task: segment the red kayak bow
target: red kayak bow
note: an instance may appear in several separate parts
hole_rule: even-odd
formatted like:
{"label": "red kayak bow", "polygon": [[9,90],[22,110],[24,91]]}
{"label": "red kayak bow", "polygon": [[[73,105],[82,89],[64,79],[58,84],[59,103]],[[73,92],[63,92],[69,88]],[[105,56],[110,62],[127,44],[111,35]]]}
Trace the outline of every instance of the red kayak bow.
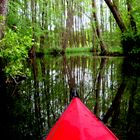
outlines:
{"label": "red kayak bow", "polygon": [[118,140],[118,138],[102,123],[87,107],[81,102],[79,98],[75,97],[76,98],[73,98],[70,104],[53,127],[47,137],[46,140]]}

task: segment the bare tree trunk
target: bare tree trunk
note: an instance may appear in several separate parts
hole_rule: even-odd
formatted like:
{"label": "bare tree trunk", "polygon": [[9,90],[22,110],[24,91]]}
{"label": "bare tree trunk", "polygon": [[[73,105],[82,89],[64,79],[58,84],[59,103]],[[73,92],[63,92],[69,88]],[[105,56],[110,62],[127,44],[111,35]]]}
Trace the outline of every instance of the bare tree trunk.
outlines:
{"label": "bare tree trunk", "polygon": [[101,31],[104,32],[104,17],[103,12],[104,14],[103,5],[103,0],[100,0],[100,14],[101,20],[100,18],[101,22]]}
{"label": "bare tree trunk", "polygon": [[[93,17],[95,21],[96,31],[98,37],[100,41],[101,53],[102,54],[106,54],[107,53],[106,50],[106,46],[102,38],[102,37],[99,26],[98,19],[96,13],[97,12],[93,12]],[[95,0],[92,0],[92,8],[95,9],[96,9],[96,5]]]}
{"label": "bare tree trunk", "polygon": [[108,6],[114,17],[119,27],[122,32],[126,31],[126,27],[124,23],[122,18],[121,17],[120,13],[116,5],[115,6],[115,2],[114,4],[111,0],[104,0]]}
{"label": "bare tree trunk", "polygon": [[36,17],[36,0],[31,0],[31,4],[32,16],[32,21],[33,35],[33,40],[36,41],[35,31]]}
{"label": "bare tree trunk", "polygon": [[32,31],[33,29],[32,39],[34,43],[32,46],[33,47],[29,50],[30,56],[34,58],[35,55],[36,57],[36,52],[35,54],[36,50],[35,42],[37,41],[37,38],[35,34],[35,30],[36,18],[36,0],[31,0],[31,4],[32,16]]}
{"label": "bare tree trunk", "polygon": [[73,10],[72,3],[69,1],[67,1],[67,13],[66,26],[66,30],[63,35],[63,40],[62,47],[64,52],[65,52],[65,48],[66,49],[68,45],[68,41],[69,41],[73,26],[74,22],[73,17]]}
{"label": "bare tree trunk", "polygon": [[0,0],[0,41],[4,36],[4,32],[5,24],[5,20],[7,12],[7,0]]}

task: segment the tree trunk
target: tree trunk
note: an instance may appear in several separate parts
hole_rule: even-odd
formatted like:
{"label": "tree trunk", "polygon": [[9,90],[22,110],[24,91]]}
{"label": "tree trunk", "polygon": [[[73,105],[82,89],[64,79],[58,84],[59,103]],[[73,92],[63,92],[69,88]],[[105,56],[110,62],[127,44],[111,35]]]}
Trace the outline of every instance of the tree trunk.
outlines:
{"label": "tree trunk", "polygon": [[130,20],[130,26],[135,33],[137,32],[137,28],[136,23],[132,14],[132,4],[130,3],[133,3],[129,0],[127,0],[127,4],[128,12]]}
{"label": "tree trunk", "polygon": [[33,33],[33,37],[32,37],[35,42],[36,40],[35,30],[36,18],[36,1],[35,0],[31,0],[31,4],[32,16],[32,25]]}
{"label": "tree trunk", "polygon": [[66,31],[64,32],[62,36],[63,40],[62,44],[63,52],[65,52],[66,47],[67,49],[68,43],[70,40],[72,30],[74,22],[73,16],[73,12],[72,3],[69,1],[67,1],[67,12],[66,27]]}
{"label": "tree trunk", "polygon": [[35,30],[36,18],[36,0],[31,0],[31,4],[32,16],[32,31],[33,29],[32,39],[34,43],[32,46],[32,48],[30,50],[31,56],[35,57],[36,56],[35,51],[36,53],[36,47],[35,42],[37,42],[37,38],[35,34]]}
{"label": "tree trunk", "polygon": [[0,41],[4,36],[4,32],[5,24],[5,20],[7,12],[7,0],[0,0]]}
{"label": "tree trunk", "polygon": [[[106,54],[107,53],[106,50],[106,46],[102,38],[102,37],[99,26],[98,19],[96,13],[97,12],[93,12],[93,17],[95,22],[96,30],[97,35],[100,41],[101,53],[102,54]],[[96,9],[96,5],[95,0],[92,0],[92,8],[95,9]]]}
{"label": "tree trunk", "polygon": [[103,4],[103,0],[100,0],[100,15],[101,19],[100,17],[101,23],[101,31],[104,32],[104,16],[103,12],[104,14]]}
{"label": "tree trunk", "polygon": [[114,17],[122,33],[125,31],[126,31],[126,27],[124,23],[122,18],[121,17],[120,13],[116,5],[114,4],[116,3],[112,3],[111,0],[104,0],[108,6]]}

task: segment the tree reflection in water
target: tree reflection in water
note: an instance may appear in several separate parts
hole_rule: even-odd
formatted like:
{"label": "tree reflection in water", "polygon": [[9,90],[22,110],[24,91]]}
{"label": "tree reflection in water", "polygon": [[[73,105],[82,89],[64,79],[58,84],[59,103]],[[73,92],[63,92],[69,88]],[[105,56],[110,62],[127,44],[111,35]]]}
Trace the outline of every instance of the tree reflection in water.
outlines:
{"label": "tree reflection in water", "polygon": [[[43,57],[39,59],[34,58],[31,64],[24,68],[28,67],[30,69],[31,75],[25,80],[16,86],[5,83],[6,79],[1,77],[1,87],[3,94],[1,92],[1,95],[3,102],[1,102],[1,110],[2,114],[6,114],[2,117],[1,115],[1,124],[4,125],[5,123],[5,128],[2,132],[5,138],[11,138],[21,140],[27,139],[31,140],[35,139],[38,140],[46,136],[49,131],[54,124],[70,102],[70,89],[76,88],[81,99],[88,108],[92,111],[107,125],[112,129],[121,140],[125,140],[135,138],[139,139],[140,137],[139,131],[140,127],[138,122],[140,116],[139,107],[140,103],[139,101],[140,97],[139,86],[138,63],[131,63],[132,61],[117,57],[106,57],[84,56],[74,56],[52,57]],[[4,75],[1,71],[0,75]],[[5,136],[3,131],[7,134]]]}

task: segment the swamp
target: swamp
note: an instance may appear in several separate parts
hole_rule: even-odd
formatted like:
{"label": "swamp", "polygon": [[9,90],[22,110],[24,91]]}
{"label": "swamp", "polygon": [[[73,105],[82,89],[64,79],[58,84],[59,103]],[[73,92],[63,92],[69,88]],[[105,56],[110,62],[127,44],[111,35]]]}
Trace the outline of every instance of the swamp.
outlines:
{"label": "swamp", "polygon": [[24,140],[44,140],[53,126],[70,103],[70,89],[75,87],[81,100],[87,107],[93,113],[117,136],[119,140],[140,140],[140,6],[137,0],[48,0],[1,0],[0,3],[0,134],[3,139]]}

